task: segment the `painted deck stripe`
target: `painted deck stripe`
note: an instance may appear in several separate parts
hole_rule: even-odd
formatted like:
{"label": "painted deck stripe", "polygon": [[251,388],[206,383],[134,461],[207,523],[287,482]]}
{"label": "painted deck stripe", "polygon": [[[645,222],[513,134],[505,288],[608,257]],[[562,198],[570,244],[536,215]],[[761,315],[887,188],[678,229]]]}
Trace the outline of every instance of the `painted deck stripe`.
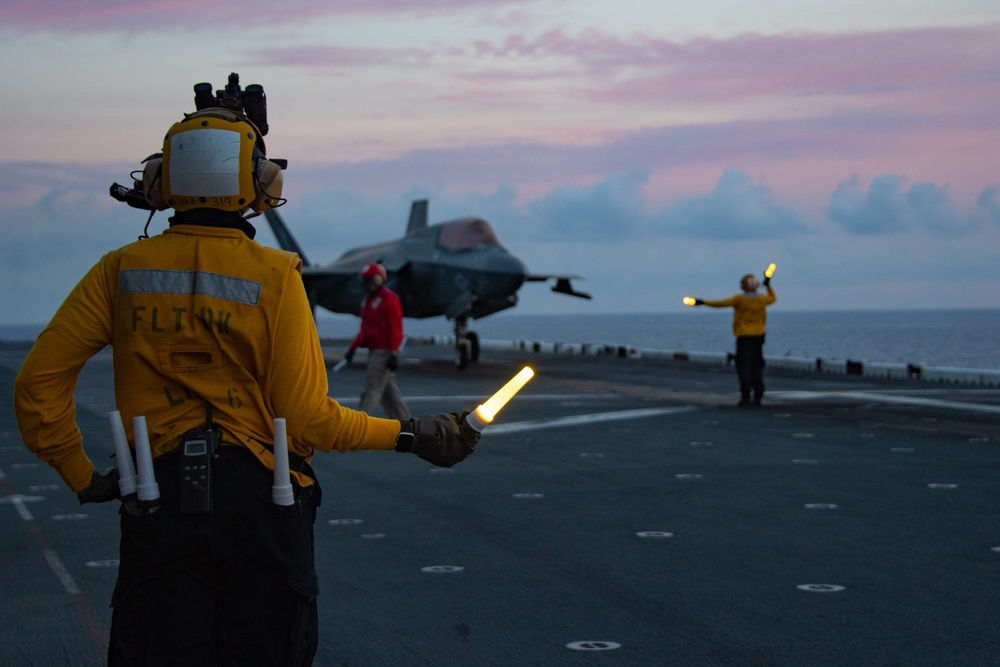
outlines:
{"label": "painted deck stripe", "polygon": [[793,391],[791,392],[769,392],[771,396],[786,400],[813,400],[825,398],[837,397],[891,404],[907,405],[929,407],[966,411],[1000,414],[1000,406],[982,403],[959,402],[875,392],[849,391]]}
{"label": "painted deck stripe", "polygon": [[638,419],[686,413],[698,409],[695,405],[675,407],[649,408],[608,412],[577,415],[547,419],[489,425],[484,432],[491,434],[515,433],[552,428],[561,428],[631,419]]}

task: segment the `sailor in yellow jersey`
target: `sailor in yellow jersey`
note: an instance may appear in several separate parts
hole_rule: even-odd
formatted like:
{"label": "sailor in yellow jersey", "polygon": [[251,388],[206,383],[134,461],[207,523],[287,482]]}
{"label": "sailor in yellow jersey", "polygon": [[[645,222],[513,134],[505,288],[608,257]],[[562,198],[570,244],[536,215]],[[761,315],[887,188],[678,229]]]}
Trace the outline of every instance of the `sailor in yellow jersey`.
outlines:
{"label": "sailor in yellow jersey", "polygon": [[[317,578],[313,562],[313,525],[321,491],[309,463],[316,451],[408,450],[437,465],[451,466],[473,452],[479,438],[458,413],[422,417],[416,422],[376,418],[344,407],[329,397],[327,375],[297,255],[258,244],[244,213],[281,205],[281,165],[267,160],[260,131],[242,112],[218,107],[200,110],[172,126],[164,139],[162,154],[145,163],[141,192],[153,210],[175,209],[167,231],[105,254],[74,288],[29,352],[15,383],[15,409],[24,443],[43,461],[52,466],[83,503],[118,499],[118,470],[98,471],[84,450],[73,399],[76,377],[88,359],[108,345],[113,346],[115,397],[131,442],[133,416],[145,416],[160,496],[158,504],[127,503],[122,513],[119,575],[111,603],[114,608],[108,659],[110,665],[310,665],[318,645]],[[207,503],[190,502],[181,479],[182,444],[198,437],[210,442],[211,490]],[[273,419],[286,419],[295,499],[292,506],[271,505]]]}
{"label": "sailor in yellow jersey", "polygon": [[766,289],[766,294],[758,294],[757,290],[760,286],[760,281],[753,274],[746,274],[741,279],[740,284],[742,292],[726,299],[716,300],[693,299],[693,305],[704,305],[717,308],[732,307],[734,311],[732,326],[733,332],[736,337],[736,351],[735,358],[741,397],[738,405],[760,405],[764,393],[763,370],[764,366],[763,347],[765,340],[766,308],[777,300],[770,284],[770,276],[765,274],[763,285]]}

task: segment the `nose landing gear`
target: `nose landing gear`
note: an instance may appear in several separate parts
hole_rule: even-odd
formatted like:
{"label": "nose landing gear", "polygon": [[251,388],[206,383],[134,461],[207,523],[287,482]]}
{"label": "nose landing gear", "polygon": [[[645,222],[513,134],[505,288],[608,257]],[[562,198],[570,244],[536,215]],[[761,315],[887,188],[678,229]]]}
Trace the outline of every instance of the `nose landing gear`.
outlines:
{"label": "nose landing gear", "polygon": [[456,359],[456,365],[459,369],[463,369],[467,368],[470,362],[474,363],[478,361],[480,354],[480,344],[478,334],[467,329],[467,322],[466,318],[456,318],[455,323]]}

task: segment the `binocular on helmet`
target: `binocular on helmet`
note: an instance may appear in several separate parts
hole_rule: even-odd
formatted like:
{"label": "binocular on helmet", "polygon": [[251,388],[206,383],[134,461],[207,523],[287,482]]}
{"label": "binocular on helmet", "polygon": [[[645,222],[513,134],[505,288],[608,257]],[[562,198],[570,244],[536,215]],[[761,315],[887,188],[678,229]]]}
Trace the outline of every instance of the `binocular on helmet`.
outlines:
{"label": "binocular on helmet", "polygon": [[227,84],[224,89],[215,91],[213,97],[213,87],[211,83],[204,82],[193,85],[195,95],[194,100],[197,111],[215,107],[220,107],[229,109],[245,115],[264,137],[268,132],[266,98],[262,84],[248,84],[245,90],[240,88],[239,75],[234,72],[229,75]]}
{"label": "binocular on helmet", "polygon": [[[256,146],[240,150],[240,171],[238,188],[202,184],[201,189],[218,190],[196,199],[184,196],[189,193],[178,191],[178,179],[186,174],[181,171],[170,175],[173,187],[166,187],[161,165],[169,156],[170,147],[165,143],[163,151],[150,156],[143,161],[144,169],[132,173],[134,182],[132,189],[113,182],[109,194],[114,198],[136,208],[153,211],[172,207],[178,210],[201,206],[231,210],[240,210],[249,206],[257,212],[280,205],[285,202],[280,198],[281,182],[281,170],[286,168],[287,160],[266,160],[262,138],[268,131],[266,100],[263,86],[254,83],[241,89],[238,73],[230,73],[225,89],[213,91],[212,83],[203,82],[193,85],[196,114],[185,114],[186,121],[201,117],[200,126],[217,126],[216,118],[236,122],[245,121],[252,126],[251,143]],[[198,171],[199,160],[213,159],[209,154],[222,153],[218,150],[198,152],[197,146],[192,146],[193,157],[188,157],[184,163],[189,170]],[[200,177],[221,172],[216,166],[198,173]]]}

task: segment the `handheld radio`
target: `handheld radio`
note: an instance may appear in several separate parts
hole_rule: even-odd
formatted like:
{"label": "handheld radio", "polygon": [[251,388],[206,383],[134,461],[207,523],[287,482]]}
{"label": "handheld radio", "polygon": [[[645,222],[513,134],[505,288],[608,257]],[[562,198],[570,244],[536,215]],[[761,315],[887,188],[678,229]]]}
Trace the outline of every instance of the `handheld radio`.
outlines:
{"label": "handheld radio", "polygon": [[181,514],[208,513],[212,512],[212,462],[219,440],[219,432],[212,427],[212,408],[209,404],[206,425],[186,434],[181,444],[180,461],[180,510]]}

